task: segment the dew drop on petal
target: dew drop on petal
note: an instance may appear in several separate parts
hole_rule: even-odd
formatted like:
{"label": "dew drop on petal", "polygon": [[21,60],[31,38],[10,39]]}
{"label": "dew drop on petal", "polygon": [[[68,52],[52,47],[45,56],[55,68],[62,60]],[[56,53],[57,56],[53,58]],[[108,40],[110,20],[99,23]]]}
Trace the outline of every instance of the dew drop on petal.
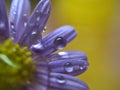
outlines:
{"label": "dew drop on petal", "polygon": [[68,53],[66,52],[60,52],[57,54],[61,56],[64,55],[68,55]]}
{"label": "dew drop on petal", "polygon": [[62,76],[58,76],[56,77],[57,79],[57,83],[62,84],[64,84],[66,81],[64,77]]}
{"label": "dew drop on petal", "polygon": [[35,14],[36,13],[35,15],[37,16],[40,16],[40,14],[39,10],[36,10]]}
{"label": "dew drop on petal", "polygon": [[43,30],[43,32],[46,32],[47,28],[46,25]]}
{"label": "dew drop on petal", "polygon": [[59,52],[58,55],[63,58],[69,58],[70,57],[67,52]]}
{"label": "dew drop on petal", "polygon": [[36,43],[40,42],[41,38],[41,35],[37,32],[39,31],[35,30],[31,33],[30,39],[29,39],[31,44],[38,44]]}
{"label": "dew drop on petal", "polygon": [[36,53],[42,53],[41,47],[42,48],[43,48],[42,44],[38,43],[39,44],[35,44],[30,47],[31,50]]}
{"label": "dew drop on petal", "polygon": [[15,16],[17,14],[15,10],[13,13]]}
{"label": "dew drop on petal", "polygon": [[36,20],[39,21],[40,21],[40,17],[37,17]]}
{"label": "dew drop on petal", "polygon": [[39,10],[36,10],[36,13],[39,13]]}
{"label": "dew drop on petal", "polygon": [[72,64],[73,63],[68,62],[66,63],[65,63],[64,67],[65,71],[69,73],[73,72],[74,68]]}
{"label": "dew drop on petal", "polygon": [[61,37],[57,37],[54,42],[54,44],[56,48],[57,49],[61,49],[65,47],[66,45],[66,40],[65,39]]}
{"label": "dew drop on petal", "polygon": [[28,26],[27,25],[27,22],[24,22],[24,27]]}
{"label": "dew drop on petal", "polygon": [[15,29],[15,27],[12,23],[11,25],[11,29]]}
{"label": "dew drop on petal", "polygon": [[81,65],[80,68],[80,70],[83,70],[84,69]]}
{"label": "dew drop on petal", "polygon": [[27,14],[25,13],[22,15],[25,17],[27,17]]}
{"label": "dew drop on petal", "polygon": [[5,23],[1,22],[0,23],[0,29],[4,29],[5,27]]}
{"label": "dew drop on petal", "polygon": [[14,23],[11,22],[10,24],[11,30],[11,36],[14,37],[15,37],[16,32]]}
{"label": "dew drop on petal", "polygon": [[83,63],[82,61],[79,66],[79,69],[82,70],[84,69],[85,65],[84,61]]}
{"label": "dew drop on petal", "polygon": [[38,32],[34,31],[33,30],[32,35],[36,35],[37,33]]}

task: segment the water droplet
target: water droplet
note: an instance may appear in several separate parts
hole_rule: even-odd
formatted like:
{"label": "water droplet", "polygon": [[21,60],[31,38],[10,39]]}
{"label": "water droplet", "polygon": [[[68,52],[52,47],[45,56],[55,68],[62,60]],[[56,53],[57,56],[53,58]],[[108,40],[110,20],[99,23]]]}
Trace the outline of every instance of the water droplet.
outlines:
{"label": "water droplet", "polygon": [[10,30],[15,32],[15,27],[14,23],[10,22],[12,23],[10,23],[11,27],[12,30]]}
{"label": "water droplet", "polygon": [[13,37],[14,39],[16,32],[14,23],[11,22],[10,24],[11,26],[11,37]]}
{"label": "water droplet", "polygon": [[47,29],[46,25],[43,30],[44,33]]}
{"label": "water droplet", "polygon": [[61,56],[64,55],[68,55],[68,53],[66,52],[61,52],[57,53]]}
{"label": "water droplet", "polygon": [[80,70],[83,70],[84,69],[81,65],[80,68]]}
{"label": "water droplet", "polygon": [[11,25],[11,28],[14,29],[15,29],[15,27],[12,23]]}
{"label": "water droplet", "polygon": [[66,72],[70,73],[73,72],[74,68],[72,64],[73,63],[67,62],[64,67]]}
{"label": "water droplet", "polygon": [[84,68],[85,63],[83,62],[81,62],[79,66],[80,70],[83,70]]}
{"label": "water droplet", "polygon": [[37,16],[40,16],[40,14],[39,10],[36,10],[35,14],[36,13],[35,15]]}
{"label": "water droplet", "polygon": [[62,84],[64,84],[66,81],[64,77],[62,76],[57,76],[57,83]]}
{"label": "water droplet", "polygon": [[40,21],[40,17],[36,17],[38,18],[35,20]]}
{"label": "water droplet", "polygon": [[30,42],[33,43],[34,42],[35,43],[37,39],[38,35],[39,34],[35,31],[33,31],[31,36],[30,37]]}
{"label": "water droplet", "polygon": [[0,22],[0,29],[4,29],[5,27],[5,23],[4,22]]}
{"label": "water droplet", "polygon": [[54,44],[57,49],[61,49],[65,47],[66,45],[66,40],[65,39],[61,37],[57,37],[54,42]]}
{"label": "water droplet", "polygon": [[13,14],[16,15],[16,11],[14,11]]}
{"label": "water droplet", "polygon": [[37,33],[38,32],[34,31],[33,30],[32,35],[36,35]]}
{"label": "water droplet", "polygon": [[32,44],[36,44],[41,40],[41,36],[37,31],[33,31],[31,34],[30,38],[29,39],[29,43]]}
{"label": "water droplet", "polygon": [[58,55],[62,58],[69,58],[70,57],[67,52],[59,52]]}
{"label": "water droplet", "polygon": [[36,10],[36,13],[39,13],[39,10]]}
{"label": "water droplet", "polygon": [[27,14],[25,13],[22,15],[25,17],[27,17]]}
{"label": "water droplet", "polygon": [[36,44],[32,45],[30,49],[34,52],[37,53],[42,53],[42,49],[43,47],[41,43]]}
{"label": "water droplet", "polygon": [[27,22],[24,22],[24,27],[28,26],[27,25]]}

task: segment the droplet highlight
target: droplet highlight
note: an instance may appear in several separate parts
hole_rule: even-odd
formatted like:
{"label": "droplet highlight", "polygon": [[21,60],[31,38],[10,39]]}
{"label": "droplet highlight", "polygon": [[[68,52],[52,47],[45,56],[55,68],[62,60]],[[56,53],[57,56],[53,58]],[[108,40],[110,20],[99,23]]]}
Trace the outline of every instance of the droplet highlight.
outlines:
{"label": "droplet highlight", "polygon": [[62,84],[64,84],[66,81],[64,77],[62,76],[57,76],[57,83]]}
{"label": "droplet highlight", "polygon": [[70,73],[74,71],[74,68],[72,63],[68,62],[66,64],[65,62],[64,68],[67,73]]}
{"label": "droplet highlight", "polygon": [[40,21],[40,17],[37,17],[36,20],[39,21]]}
{"label": "droplet highlight", "polygon": [[17,14],[15,10],[13,13],[15,16]]}
{"label": "droplet highlight", "polygon": [[5,23],[4,22],[0,22],[0,29],[4,29],[5,27]]}
{"label": "droplet highlight", "polygon": [[57,37],[54,42],[54,44],[56,48],[57,49],[61,49],[65,47],[66,45],[66,40],[65,39],[61,37]]}
{"label": "droplet highlight", "polygon": [[14,23],[11,22],[10,24],[11,30],[11,37],[14,38],[16,34],[16,32]]}
{"label": "droplet highlight", "polygon": [[83,62],[81,62],[79,66],[79,69],[82,70],[85,68],[85,63]]}
{"label": "droplet highlight", "polygon": [[28,26],[27,25],[27,22],[24,22],[24,27]]}
{"label": "droplet highlight", "polygon": [[39,10],[36,10],[35,14],[36,16],[40,16],[40,14]]}
{"label": "droplet highlight", "polygon": [[46,25],[43,30],[43,32],[46,32],[47,28]]}

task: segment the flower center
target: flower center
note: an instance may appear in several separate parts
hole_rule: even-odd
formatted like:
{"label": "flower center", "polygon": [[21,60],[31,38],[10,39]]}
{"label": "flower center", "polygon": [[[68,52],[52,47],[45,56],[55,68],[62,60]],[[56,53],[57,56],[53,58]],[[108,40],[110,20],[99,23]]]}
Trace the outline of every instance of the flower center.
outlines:
{"label": "flower center", "polygon": [[28,47],[23,47],[21,48],[18,44],[14,43],[13,42],[11,39],[6,40],[3,44],[0,44],[0,90],[20,90],[25,86],[27,82],[29,82],[33,79],[32,75],[35,70],[35,65],[31,57],[31,52],[26,48]]}

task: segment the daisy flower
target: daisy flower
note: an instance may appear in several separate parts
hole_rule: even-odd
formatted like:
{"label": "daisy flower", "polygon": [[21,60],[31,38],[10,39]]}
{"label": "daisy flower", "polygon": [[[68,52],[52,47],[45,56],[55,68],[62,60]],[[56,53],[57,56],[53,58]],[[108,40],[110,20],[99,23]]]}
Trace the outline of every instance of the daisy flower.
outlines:
{"label": "daisy flower", "polygon": [[12,0],[10,11],[9,20],[8,19],[6,8],[4,0],[0,0],[0,90],[89,90],[87,85],[82,81],[75,77],[76,76],[81,74],[88,69],[88,64],[87,57],[83,52],[79,51],[74,51],[76,50],[71,51],[61,52],[55,53],[55,51],[62,49],[71,41],[76,37],[76,33],[75,29],[71,26],[67,25],[61,27],[55,30],[47,35],[43,37],[42,34],[43,31],[49,16],[51,8],[50,0],[40,0],[35,8],[32,13],[31,15],[30,12],[30,1],[28,0]]}

